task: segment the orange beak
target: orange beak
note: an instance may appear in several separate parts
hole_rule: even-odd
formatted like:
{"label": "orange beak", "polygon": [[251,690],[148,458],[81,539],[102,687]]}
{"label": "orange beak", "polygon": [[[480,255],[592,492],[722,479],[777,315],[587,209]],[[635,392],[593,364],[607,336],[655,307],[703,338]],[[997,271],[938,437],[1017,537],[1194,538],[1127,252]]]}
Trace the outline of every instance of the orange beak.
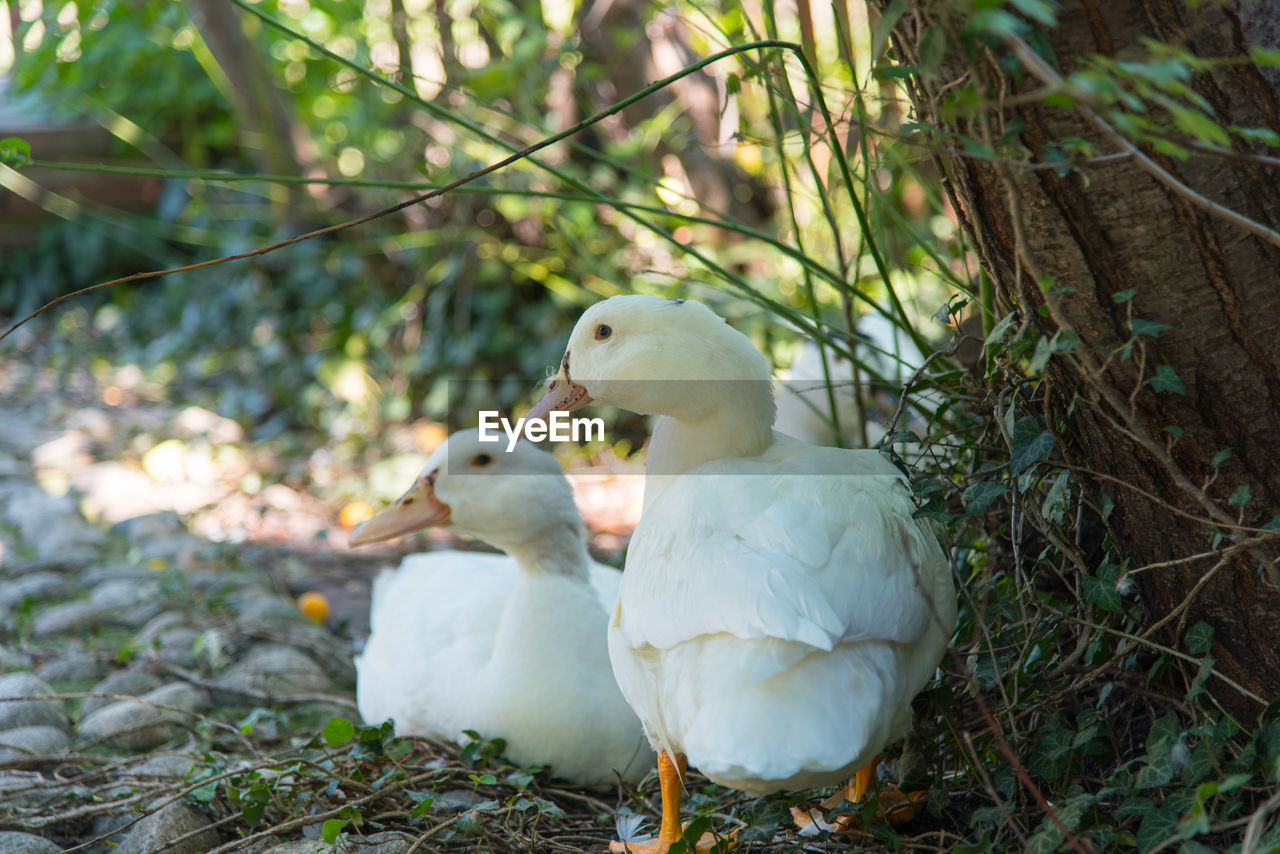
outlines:
{"label": "orange beak", "polygon": [[569,375],[569,354],[567,351],[556,376],[547,381],[546,390],[543,396],[525,416],[526,423],[537,421],[546,422],[549,415],[556,411],[572,412],[589,403],[592,399],[584,387],[573,382]]}
{"label": "orange beak", "polygon": [[434,488],[437,471],[432,472],[417,479],[414,486],[389,507],[357,526],[349,536],[349,545],[354,546],[383,541],[429,527],[450,524],[450,508],[437,499]]}

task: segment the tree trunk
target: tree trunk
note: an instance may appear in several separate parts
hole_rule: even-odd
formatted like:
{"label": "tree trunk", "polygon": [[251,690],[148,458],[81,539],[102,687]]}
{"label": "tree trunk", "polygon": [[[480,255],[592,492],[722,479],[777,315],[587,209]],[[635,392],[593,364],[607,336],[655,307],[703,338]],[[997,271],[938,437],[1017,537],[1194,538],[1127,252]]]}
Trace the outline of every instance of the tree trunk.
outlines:
{"label": "tree trunk", "polygon": [[[1215,628],[1211,652],[1218,670],[1261,699],[1280,697],[1280,596],[1277,535],[1257,532],[1280,512],[1280,245],[1225,219],[1217,204],[1273,231],[1280,228],[1280,170],[1251,156],[1277,153],[1233,134],[1227,154],[1177,159],[1135,146],[1176,181],[1160,180],[1084,107],[1047,107],[1042,94],[1055,69],[1047,63],[1039,69],[1026,41],[1011,36],[992,49],[965,52],[957,35],[964,27],[944,5],[916,1],[895,25],[894,42],[900,62],[937,70],[914,77],[912,97],[922,122],[987,143],[1011,131],[1039,162],[1058,140],[1075,136],[1094,143],[1097,156],[1067,174],[961,155],[953,145],[939,155],[954,205],[996,288],[997,316],[1015,308],[1047,337],[1065,328],[1079,334],[1079,345],[1048,363],[1048,414],[1069,463],[1090,470],[1095,487],[1115,501],[1108,523],[1114,543],[1133,568],[1156,565],[1138,575],[1149,623],[1172,616],[1161,629],[1165,644],[1181,646],[1181,633],[1203,619]],[[1128,58],[1145,53],[1144,38],[1180,46],[1201,57],[1234,58],[1192,78],[1192,86],[1212,107],[1220,125],[1280,131],[1280,75],[1249,60],[1249,45],[1280,46],[1280,2],[1186,4],[1181,0],[1067,0],[1047,38],[1060,75],[1071,74],[1088,54]],[[960,120],[938,109],[942,98],[973,79],[995,107],[973,110]],[[1205,688],[1250,724],[1263,706],[1246,694],[1211,679]],[[1132,337],[1131,318],[1168,325],[1155,336]],[[947,32],[946,57],[937,63],[936,32]]]}
{"label": "tree trunk", "polygon": [[[727,100],[723,82],[704,69],[624,109],[616,119],[600,124],[600,132],[622,136],[678,101],[688,126],[661,134],[655,152],[661,168],[647,167],[647,171],[662,172],[689,185],[692,197],[707,209],[728,213],[734,220],[757,227],[771,215],[775,202],[756,179],[743,171],[733,160],[732,132],[736,132],[736,105]],[[641,0],[585,0],[578,17],[580,47],[586,59],[602,68],[601,83],[580,80],[590,113],[645,87],[655,80],[675,73],[697,59],[679,16],[665,11],[650,15],[650,6]]]}
{"label": "tree trunk", "polygon": [[[275,86],[268,64],[245,35],[238,9],[224,0],[189,0],[192,16],[204,41],[226,77],[238,128],[246,148],[252,152],[258,168],[265,173],[299,177],[314,161],[310,138],[305,130],[292,118],[291,103]],[[296,213],[305,195],[294,185],[283,185],[288,208]]]}

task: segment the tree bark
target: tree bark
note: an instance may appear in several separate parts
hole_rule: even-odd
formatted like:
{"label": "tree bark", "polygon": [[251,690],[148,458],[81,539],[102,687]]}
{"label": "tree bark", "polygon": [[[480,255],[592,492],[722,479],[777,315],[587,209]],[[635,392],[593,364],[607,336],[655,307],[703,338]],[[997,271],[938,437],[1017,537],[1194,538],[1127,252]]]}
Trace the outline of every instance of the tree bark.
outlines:
{"label": "tree bark", "polygon": [[[931,61],[920,54],[929,28],[946,27],[948,49],[936,72],[915,77],[912,99],[921,118],[948,132],[988,141],[1013,131],[1037,161],[1055,141],[1074,136],[1094,142],[1100,156],[1066,175],[940,151],[953,202],[995,285],[998,316],[1015,307],[1046,336],[1067,328],[1080,336],[1075,350],[1049,362],[1047,413],[1069,463],[1089,470],[1094,484],[1116,502],[1107,523],[1118,551],[1135,567],[1163,564],[1138,574],[1149,623],[1175,614],[1162,628],[1162,642],[1178,646],[1181,633],[1203,619],[1215,628],[1211,652],[1220,671],[1265,701],[1280,697],[1280,596],[1277,537],[1256,531],[1280,512],[1280,246],[1224,219],[1211,205],[1235,211],[1270,229],[1280,229],[1280,170],[1251,156],[1277,153],[1233,135],[1227,156],[1195,156],[1180,161],[1137,146],[1181,185],[1161,182],[1081,107],[1050,107],[1024,53],[1015,74],[1010,61],[1027,44],[1011,37],[1000,46],[966,54],[957,35],[962,27],[943,5],[917,0],[895,25],[894,44],[900,61],[920,67]],[[1280,2],[1186,4],[1180,0],[1067,0],[1047,38],[1060,74],[1069,75],[1086,55],[1125,57],[1143,53],[1143,38],[1181,46],[1204,58],[1232,58],[1191,80],[1222,125],[1280,130],[1280,76],[1249,61],[1249,45],[1280,46]],[[959,119],[938,109],[947,91],[975,79],[996,105]],[[1205,686],[1228,708],[1252,724],[1262,704],[1216,679]],[[1169,329],[1133,340],[1130,317],[1166,324]],[[1151,385],[1156,369],[1177,373],[1186,394]],[[1201,204],[1187,190],[1204,195],[1212,205]],[[1246,485],[1252,497],[1239,505]]]}
{"label": "tree bark", "polygon": [[[264,173],[299,177],[314,161],[310,138],[305,130],[293,119],[291,102],[276,88],[268,64],[245,35],[238,9],[223,0],[189,0],[192,16],[204,41],[227,79],[238,128],[247,149],[252,152],[258,167]],[[284,185],[289,209],[296,211],[304,195],[294,185]]]}

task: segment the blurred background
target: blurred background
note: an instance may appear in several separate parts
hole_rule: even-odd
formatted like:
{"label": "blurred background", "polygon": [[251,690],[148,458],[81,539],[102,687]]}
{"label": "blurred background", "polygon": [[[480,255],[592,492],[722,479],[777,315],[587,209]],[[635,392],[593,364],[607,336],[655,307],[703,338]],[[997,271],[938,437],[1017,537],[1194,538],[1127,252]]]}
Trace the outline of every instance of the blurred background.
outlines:
{"label": "blurred background", "polygon": [[[448,431],[473,424],[479,408],[519,412],[529,405],[582,308],[608,295],[635,292],[705,300],[758,342],[785,376],[808,340],[824,340],[827,364],[811,349],[804,379],[836,378],[842,444],[875,444],[897,404],[897,390],[934,349],[951,347],[962,315],[981,338],[981,316],[967,292],[978,272],[913,132],[895,75],[877,72],[885,41],[862,5],[649,3],[636,0],[513,2],[506,0],[300,0],[241,3],[228,0],[26,0],[6,3],[0,33],[0,139],[10,140],[0,179],[0,319],[17,320],[56,296],[115,277],[243,252],[377,211],[506,157],[728,46],[775,38],[799,44],[814,78],[794,52],[776,47],[740,52],[674,82],[562,142],[425,204],[258,257],[97,291],[41,316],[0,344],[6,392],[82,388],[85,405],[124,425],[138,406],[168,413],[134,429],[112,454],[146,473],[211,466],[244,496],[277,484],[333,507],[396,495],[426,451]],[[902,420],[921,425],[949,417],[925,391],[961,380],[959,362],[946,355],[920,375]],[[618,433],[565,461],[610,465],[637,452],[645,425],[614,418]],[[220,435],[169,434],[162,426],[193,405],[227,422]],[[172,439],[166,463],[154,459],[160,442]],[[817,382],[810,400],[829,400]]]}

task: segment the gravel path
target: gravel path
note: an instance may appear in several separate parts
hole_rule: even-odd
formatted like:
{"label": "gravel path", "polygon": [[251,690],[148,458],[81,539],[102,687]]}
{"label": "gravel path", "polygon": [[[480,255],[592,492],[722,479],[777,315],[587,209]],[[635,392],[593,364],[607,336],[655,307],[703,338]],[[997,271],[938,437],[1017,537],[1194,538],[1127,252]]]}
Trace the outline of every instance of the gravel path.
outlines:
{"label": "gravel path", "polygon": [[[218,769],[248,768],[265,757],[262,741],[290,747],[289,734],[315,735],[333,717],[359,721],[354,706],[353,644],[367,627],[367,577],[383,560],[258,545],[216,543],[194,536],[174,512],[150,513],[108,525],[89,523],[70,496],[52,496],[36,479],[51,454],[73,459],[79,445],[76,430],[50,433],[6,407],[0,430],[0,853],[72,851],[124,854],[208,852],[248,832],[242,827],[229,834],[219,809],[202,808],[200,785]],[[279,854],[333,850],[320,840],[321,823],[304,823],[233,850]],[[298,612],[293,598],[305,589],[320,589],[334,606],[326,625],[318,625]],[[345,842],[345,850],[392,853],[411,847],[403,835],[376,834]],[[244,741],[238,756],[225,750],[237,737]],[[110,506],[110,494],[96,499]]]}

